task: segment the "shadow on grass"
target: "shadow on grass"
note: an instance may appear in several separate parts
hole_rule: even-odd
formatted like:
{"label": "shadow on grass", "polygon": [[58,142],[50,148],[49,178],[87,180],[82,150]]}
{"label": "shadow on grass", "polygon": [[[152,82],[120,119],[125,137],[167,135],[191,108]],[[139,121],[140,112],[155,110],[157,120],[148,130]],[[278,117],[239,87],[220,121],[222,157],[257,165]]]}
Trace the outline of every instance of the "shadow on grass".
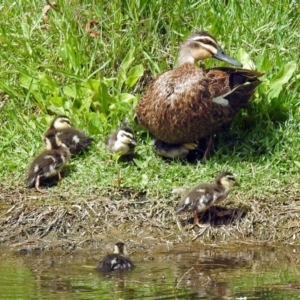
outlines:
{"label": "shadow on grass", "polygon": [[[224,225],[233,225],[238,222],[242,221],[246,216],[250,209],[245,207],[246,208],[237,208],[229,209],[225,207],[218,206],[214,206],[213,209],[207,210],[202,213],[198,213],[200,223],[204,225],[209,225],[212,227],[216,227]],[[186,226],[189,224],[193,224],[194,220],[193,216],[191,218],[181,221],[181,225]]]}

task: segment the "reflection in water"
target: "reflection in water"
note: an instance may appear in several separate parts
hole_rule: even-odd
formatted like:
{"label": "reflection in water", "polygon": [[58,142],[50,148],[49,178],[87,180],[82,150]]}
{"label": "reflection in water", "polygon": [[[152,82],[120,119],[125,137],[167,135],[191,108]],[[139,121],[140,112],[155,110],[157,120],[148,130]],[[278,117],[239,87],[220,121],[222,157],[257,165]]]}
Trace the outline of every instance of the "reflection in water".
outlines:
{"label": "reflection in water", "polygon": [[252,248],[238,246],[234,248],[216,247],[208,247],[200,244],[183,245],[175,247],[168,250],[155,249],[147,254],[138,250],[131,256],[137,266],[135,270],[127,272],[117,272],[105,273],[99,272],[94,269],[98,262],[95,258],[95,253],[85,253],[73,255],[61,255],[50,253],[14,255],[6,250],[0,251],[1,299],[32,299],[36,298],[53,299],[214,299],[299,299],[300,291],[299,281],[300,275],[300,265],[297,253],[293,250],[270,247]]}

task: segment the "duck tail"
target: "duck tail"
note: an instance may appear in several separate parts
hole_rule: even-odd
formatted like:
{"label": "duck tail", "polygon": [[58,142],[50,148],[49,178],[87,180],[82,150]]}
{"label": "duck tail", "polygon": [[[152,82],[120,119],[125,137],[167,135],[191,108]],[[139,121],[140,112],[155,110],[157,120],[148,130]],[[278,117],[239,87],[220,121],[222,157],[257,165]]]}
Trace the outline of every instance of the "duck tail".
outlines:
{"label": "duck tail", "polygon": [[232,69],[230,72],[229,83],[230,89],[233,91],[224,97],[229,101],[230,105],[236,112],[243,108],[247,107],[248,104],[252,102],[252,97],[256,88],[261,82],[258,78],[264,75],[264,73],[252,70],[240,69]]}
{"label": "duck tail", "polygon": [[234,111],[239,111],[239,110],[248,106],[248,104],[252,102],[252,98],[255,89],[261,82],[261,81],[257,79],[254,81],[245,83],[245,84],[238,86],[234,89],[232,93],[229,94],[225,97],[229,102]]}
{"label": "duck tail", "polygon": [[85,137],[87,138],[82,139],[81,144],[80,142],[81,146],[83,146],[85,148],[90,146],[94,141],[94,139],[90,137]]}

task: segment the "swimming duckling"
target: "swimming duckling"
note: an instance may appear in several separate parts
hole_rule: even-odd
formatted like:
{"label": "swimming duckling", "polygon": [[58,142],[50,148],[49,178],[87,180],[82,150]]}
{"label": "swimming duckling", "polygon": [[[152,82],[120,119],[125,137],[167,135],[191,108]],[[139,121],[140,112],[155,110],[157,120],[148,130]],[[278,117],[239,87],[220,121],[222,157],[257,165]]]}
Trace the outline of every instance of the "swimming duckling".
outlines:
{"label": "swimming duckling", "polygon": [[32,162],[29,169],[28,177],[26,181],[27,188],[35,187],[36,191],[43,193],[45,193],[45,190],[40,189],[40,180],[48,178],[58,175],[58,180],[61,181],[61,175],[60,170],[65,166],[71,155],[69,149],[61,142],[60,137],[60,132],[56,133],[50,132],[45,137],[47,149],[37,156]]}
{"label": "swimming duckling", "polygon": [[216,177],[215,183],[211,184],[205,183],[200,184],[195,187],[184,196],[179,203],[176,210],[176,214],[185,211],[193,211],[194,215],[194,225],[200,227],[204,226],[199,223],[198,213],[209,209],[212,205],[217,204],[224,200],[228,195],[230,188],[236,185],[238,185],[232,173],[228,172],[223,172]]}
{"label": "swimming duckling", "polygon": [[161,74],[150,83],[147,90],[138,102],[135,110],[138,122],[144,126],[152,133],[154,137],[166,143],[175,145],[196,142],[203,138],[207,139],[207,146],[202,158],[204,162],[212,147],[214,135],[229,127],[235,115],[249,104],[255,89],[261,82],[257,79],[264,74],[253,70],[247,70],[238,68],[218,67],[207,69],[202,69],[195,65],[197,61],[209,58],[215,58],[236,66],[242,66],[242,64],[227,55],[217,42],[214,37],[203,30],[192,34],[180,45],[178,67]]}
{"label": "swimming duckling", "polygon": [[125,244],[121,242],[119,242],[115,244],[114,249],[114,253],[112,254],[108,254],[104,259],[100,261],[96,269],[98,270],[105,271],[126,270],[130,270],[135,268],[135,266],[131,260],[124,255],[127,255]]}
{"label": "swimming duckling", "polygon": [[[55,117],[47,131],[45,132],[44,136],[48,134],[50,132],[61,132],[60,136],[59,137],[62,143],[66,145],[70,150],[71,155],[72,154],[77,154],[84,150],[86,150],[92,143],[94,139],[86,136],[85,133],[84,133],[73,127],[71,122],[69,118],[65,116],[59,116]],[[53,142],[55,142],[54,139]]]}
{"label": "swimming duckling", "polygon": [[108,150],[112,153],[116,153],[122,156],[133,154],[135,148],[137,144],[136,140],[135,142],[134,132],[132,129],[126,126],[122,126],[122,127],[115,131],[106,139],[105,143]]}

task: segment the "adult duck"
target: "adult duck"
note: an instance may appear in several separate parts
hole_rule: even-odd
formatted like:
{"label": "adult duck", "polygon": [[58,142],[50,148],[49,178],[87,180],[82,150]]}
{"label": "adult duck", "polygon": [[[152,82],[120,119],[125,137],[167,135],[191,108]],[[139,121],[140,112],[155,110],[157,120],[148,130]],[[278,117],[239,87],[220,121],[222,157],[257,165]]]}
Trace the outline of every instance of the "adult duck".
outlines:
{"label": "adult duck", "polygon": [[190,149],[192,144],[203,138],[208,138],[207,146],[203,157],[205,161],[211,147],[213,135],[229,127],[234,117],[240,110],[248,105],[256,87],[261,83],[258,79],[264,73],[239,68],[217,67],[209,69],[201,69],[194,64],[198,61],[210,58],[215,58],[233,65],[242,67],[241,63],[228,56],[220,46],[212,35],[204,31],[192,33],[181,45],[179,53],[178,67],[163,73],[151,82],[147,90],[138,103],[135,111],[139,122],[143,125],[153,134],[155,138],[165,143]]}

